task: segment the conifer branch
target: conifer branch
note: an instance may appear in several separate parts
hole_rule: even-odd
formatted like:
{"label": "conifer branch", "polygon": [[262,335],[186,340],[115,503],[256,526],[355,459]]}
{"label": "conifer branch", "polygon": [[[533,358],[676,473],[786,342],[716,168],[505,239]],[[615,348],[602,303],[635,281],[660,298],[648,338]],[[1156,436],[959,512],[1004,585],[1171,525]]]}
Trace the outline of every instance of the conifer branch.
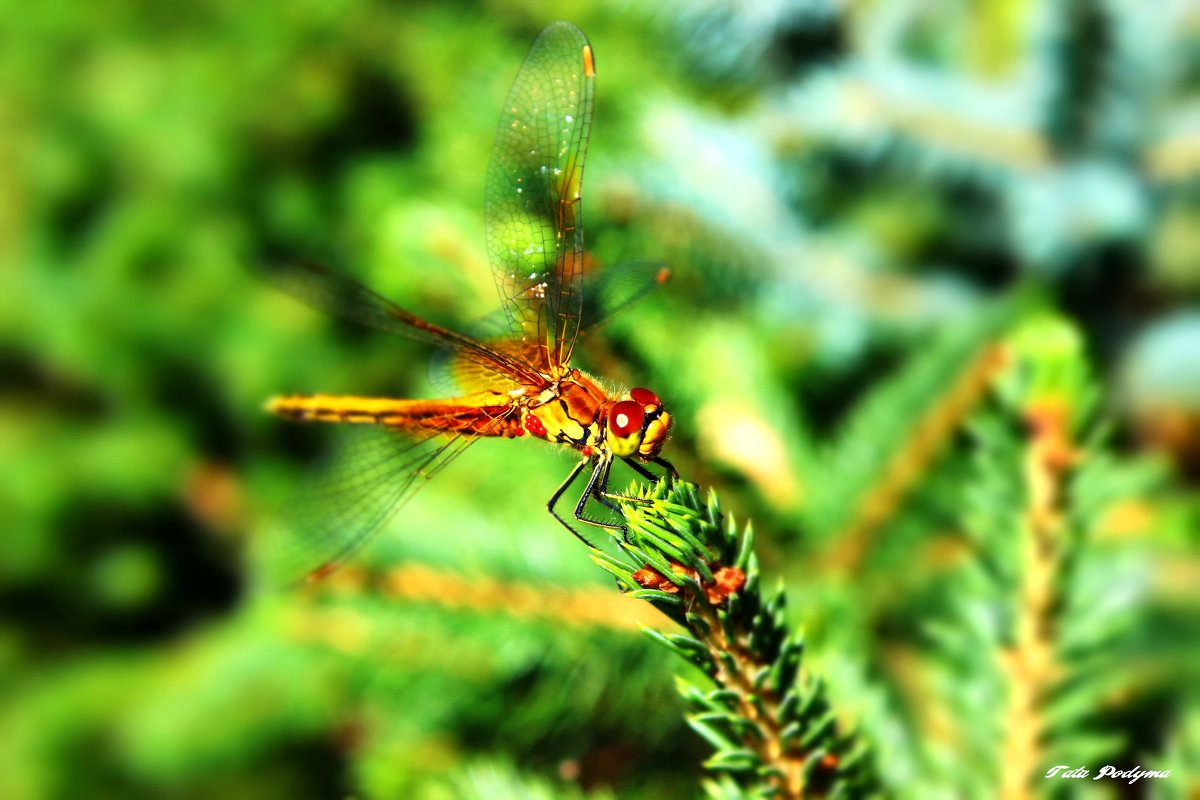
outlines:
{"label": "conifer branch", "polygon": [[1001,347],[991,344],[984,347],[953,380],[948,390],[932,404],[912,426],[909,436],[885,463],[879,482],[868,490],[855,509],[850,523],[833,538],[837,543],[830,559],[830,565],[849,572],[857,570],[869,547],[871,537],[880,526],[894,515],[896,509],[924,476],[924,472],[984,394],[998,370],[1003,367],[1003,353]]}
{"label": "conifer branch", "polygon": [[768,597],[763,592],[749,524],[740,534],[732,519],[724,519],[714,492],[703,501],[695,484],[662,482],[648,489],[634,486],[635,496],[649,502],[622,504],[629,530],[625,537],[615,536],[622,558],[597,551],[592,557],[632,595],[645,600],[685,629],[685,634],[646,633],[700,669],[713,681],[714,688],[700,687],[679,678],[679,689],[691,708],[687,722],[717,750],[705,765],[723,773],[762,796],[790,798],[869,794],[876,783],[873,765],[861,739],[843,729],[829,704],[822,681],[801,669],[804,643],[786,624],[783,589]]}
{"label": "conifer branch", "polygon": [[1040,708],[1058,676],[1055,652],[1055,610],[1059,600],[1056,590],[1067,531],[1061,509],[1066,482],[1076,457],[1071,441],[1070,414],[1058,398],[1040,398],[1026,408],[1025,419],[1030,434],[1025,458],[1025,479],[1027,495],[1026,534],[1021,540],[1022,582],[1018,590],[1013,644],[1001,658],[1010,691],[1001,761],[1004,765],[1002,795],[1007,798],[1028,798],[1032,779],[1040,770],[1045,723]]}
{"label": "conifer branch", "polygon": [[[1046,139],[1030,120],[1000,126],[995,119],[985,119],[961,109],[941,105],[913,96],[898,96],[879,83],[860,79],[849,79],[844,89],[854,101],[873,112],[873,123],[886,130],[892,130],[907,137],[927,150],[947,159],[956,159],[998,170],[1028,171],[1045,168],[1052,158]],[[949,89],[969,89],[978,95],[996,94],[983,84],[949,85],[944,81],[914,72],[908,76],[911,82],[924,88],[926,97],[935,97]]]}
{"label": "conifer branch", "polygon": [[657,615],[652,609],[635,607],[632,612],[627,601],[600,587],[572,590],[562,587],[515,580],[501,580],[483,575],[469,575],[419,564],[407,564],[376,572],[354,565],[344,566],[326,578],[307,588],[307,594],[319,596],[332,595],[343,597],[381,596],[406,603],[422,603],[483,614],[501,613],[511,617],[551,620],[561,625],[619,629],[636,629],[650,623]]}
{"label": "conifer branch", "polygon": [[821,486],[821,491],[810,493],[803,514],[804,524],[814,537],[828,543],[824,567],[853,575],[866,555],[874,550],[875,537],[894,522],[914,493],[920,491],[927,471],[937,463],[965,419],[976,410],[1003,365],[1003,349],[998,345],[1025,299],[1019,297],[992,305],[968,324],[937,337],[920,355],[912,358],[851,411],[832,441],[818,447],[806,463],[806,483]]}
{"label": "conifer branch", "polygon": [[1004,765],[1002,795],[1007,798],[1029,798],[1033,781],[1045,760],[1044,747],[1048,725],[1045,704],[1063,673],[1057,654],[1063,588],[1071,582],[1064,560],[1081,542],[1072,540],[1070,482],[1082,456],[1073,441],[1073,432],[1088,412],[1084,373],[1077,333],[1053,321],[1028,322],[1013,338],[1013,368],[1000,388],[1009,412],[1020,416],[1025,432],[1022,464],[1025,504],[1017,545],[1018,585],[1014,587],[1014,624],[1010,645],[1000,653],[1000,665],[1009,691],[1000,761]]}
{"label": "conifer branch", "polygon": [[[957,704],[961,719],[959,751],[992,774],[1002,797],[1016,799],[1036,796],[1045,765],[1110,760],[1120,753],[1120,739],[1107,734],[1099,716],[1118,694],[1117,673],[1104,667],[1118,660],[1138,609],[1133,594],[1115,595],[1110,588],[1125,581],[1112,558],[1098,558],[1094,532],[1108,510],[1149,490],[1158,478],[1135,463],[1121,465],[1106,456],[1081,337],[1072,326],[1054,317],[1038,317],[1023,322],[1008,339],[1005,369],[996,378],[991,396],[969,423],[975,446],[975,469],[965,488],[962,521],[979,557],[966,565],[954,583],[954,625],[934,627],[943,643],[950,701]],[[978,684],[960,684],[963,673],[979,675],[1003,701],[991,717],[978,714]]]}

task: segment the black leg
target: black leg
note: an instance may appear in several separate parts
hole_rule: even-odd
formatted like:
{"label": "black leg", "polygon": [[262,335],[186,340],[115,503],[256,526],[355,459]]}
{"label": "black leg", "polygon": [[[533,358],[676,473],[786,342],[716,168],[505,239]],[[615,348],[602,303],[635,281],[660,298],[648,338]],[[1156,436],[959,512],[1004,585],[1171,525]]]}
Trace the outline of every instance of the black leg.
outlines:
{"label": "black leg", "polygon": [[[600,483],[597,498],[604,502],[602,498],[608,498],[612,500],[649,505],[654,501],[645,498],[635,497],[607,491],[608,475],[607,470]],[[632,458],[623,458],[623,462],[643,477],[655,483],[659,482],[663,478],[655,475],[640,463]],[[674,473],[674,469],[669,463],[655,458],[656,463],[662,462]],[[606,506],[613,508],[611,502],[605,502]],[[678,477],[677,473],[673,474]]]}
{"label": "black leg", "polygon": [[619,509],[604,500],[600,493],[607,482],[608,474],[612,464],[611,457],[600,460],[577,504],[575,511],[575,518],[581,522],[614,531],[621,531],[623,536],[626,530],[624,525],[608,523],[587,518],[582,514],[589,498],[595,497],[607,507],[619,513]]}
{"label": "black leg", "polygon": [[624,459],[625,463],[637,472],[643,477],[653,482],[657,482],[660,478],[652,473],[635,459],[626,458]]}
{"label": "black leg", "polygon": [[604,506],[617,514],[621,513],[619,508],[610,498],[618,498],[621,496],[610,494],[607,490],[612,464],[611,458],[603,464],[602,473],[598,477],[593,492],[593,496]]}
{"label": "black leg", "polygon": [[[568,488],[572,485],[586,465],[590,462],[591,458],[583,458],[573,469],[566,479],[554,493],[547,504],[547,508],[551,515],[587,546],[594,549],[593,545],[578,531],[573,527],[555,511],[555,505]],[[578,508],[575,513],[576,518],[586,522],[580,515]],[[593,474],[589,487],[595,482],[595,474]]]}
{"label": "black leg", "polygon": [[681,478],[678,470],[674,467],[672,463],[660,457],[654,457],[653,463],[657,464],[667,470],[669,476],[671,477],[672,481],[677,481]]}

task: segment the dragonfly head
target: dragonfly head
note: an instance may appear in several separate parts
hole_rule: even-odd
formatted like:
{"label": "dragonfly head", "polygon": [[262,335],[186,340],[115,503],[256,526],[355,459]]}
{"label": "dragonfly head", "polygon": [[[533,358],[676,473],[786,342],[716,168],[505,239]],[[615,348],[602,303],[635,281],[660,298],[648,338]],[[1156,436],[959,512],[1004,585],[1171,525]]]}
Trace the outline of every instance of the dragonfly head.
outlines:
{"label": "dragonfly head", "polygon": [[661,401],[655,393],[648,389],[638,387],[632,389],[609,408],[606,422],[609,447],[615,455],[623,457],[635,456],[648,461],[656,457],[664,445],[672,424],[672,417],[663,407]]}

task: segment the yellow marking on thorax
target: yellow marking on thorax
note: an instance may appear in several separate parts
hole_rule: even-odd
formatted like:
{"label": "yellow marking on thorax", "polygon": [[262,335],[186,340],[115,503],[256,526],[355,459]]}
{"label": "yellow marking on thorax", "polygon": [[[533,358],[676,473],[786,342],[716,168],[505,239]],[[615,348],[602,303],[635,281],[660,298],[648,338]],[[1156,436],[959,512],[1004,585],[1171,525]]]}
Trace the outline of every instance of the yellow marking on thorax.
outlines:
{"label": "yellow marking on thorax", "polygon": [[553,440],[557,439],[559,432],[568,439],[575,441],[582,440],[584,433],[584,427],[568,416],[557,400],[532,410],[546,430],[546,438]]}
{"label": "yellow marking on thorax", "polygon": [[561,437],[574,442],[584,442],[586,432],[590,431],[589,443],[594,443],[600,436],[597,422],[600,410],[607,398],[603,391],[588,377],[576,370],[572,370],[568,378],[561,381],[555,386],[541,393],[529,407],[529,413],[534,414],[545,429],[545,438],[554,441]]}

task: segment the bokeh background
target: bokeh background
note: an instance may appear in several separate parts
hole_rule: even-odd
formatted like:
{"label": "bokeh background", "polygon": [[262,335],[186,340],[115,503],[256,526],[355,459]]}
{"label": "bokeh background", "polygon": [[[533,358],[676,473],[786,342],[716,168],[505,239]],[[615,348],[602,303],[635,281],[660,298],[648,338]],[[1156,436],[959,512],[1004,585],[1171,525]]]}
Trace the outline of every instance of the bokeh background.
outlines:
{"label": "bokeh background", "polygon": [[1127,786],[1029,784],[1032,795],[1077,791],[1180,798],[1198,790],[1197,603],[1200,556],[1200,15],[1193,3],[1104,0],[626,2],[53,3],[5,6],[0,72],[0,788],[1,797],[696,797],[707,747],[683,722],[671,675],[681,667],[636,629],[657,620],[619,593],[542,507],[573,461],[527,440],[479,444],[419,494],[355,562],[323,584],[299,592],[260,591],[251,555],[328,439],[260,411],[270,394],[320,391],[429,396],[427,349],[328,318],[265,286],[254,268],[282,253],[337,253],[343,270],[430,319],[462,325],[496,308],[483,237],[482,184],[500,106],[526,50],[545,23],[568,18],[590,35],[598,60],[596,112],[584,193],[587,241],[598,266],[647,257],[671,264],[673,281],[584,343],[579,362],[617,384],[654,386],[678,419],[667,453],[687,478],[718,490],[727,509],[754,520],[766,576],[788,586],[793,620],[810,631],[810,665],[825,675],[840,712],[875,745],[885,785],[898,796],[995,796],[1005,693],[977,663],[953,661],[941,645],[972,596],[955,578],[973,559],[962,511],[973,464],[993,457],[962,431],[987,391],[975,377],[989,348],[1035,313],[1077,336],[1097,413],[1108,422],[1107,460],[1145,478],[1097,489],[1113,509],[1085,534],[1100,543],[1107,614],[1129,621],[1079,673],[1102,681],[1078,730],[1092,762],[1175,770],[1172,779]]}

